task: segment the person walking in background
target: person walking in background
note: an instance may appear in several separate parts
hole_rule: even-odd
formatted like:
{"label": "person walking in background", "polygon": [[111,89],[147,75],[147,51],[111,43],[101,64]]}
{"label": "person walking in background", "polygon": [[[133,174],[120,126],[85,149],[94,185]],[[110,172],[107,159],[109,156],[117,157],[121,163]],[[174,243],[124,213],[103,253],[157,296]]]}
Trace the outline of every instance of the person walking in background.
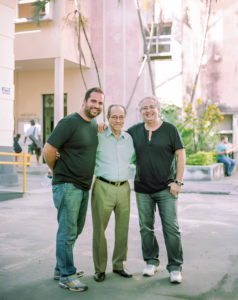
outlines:
{"label": "person walking in background", "polygon": [[99,143],[96,155],[95,176],[96,176],[92,190],[91,206],[93,226],[93,257],[95,270],[94,281],[102,282],[105,278],[105,272],[107,265],[107,242],[105,233],[112,211],[114,211],[115,217],[115,243],[112,261],[113,272],[130,279],[132,276],[126,269],[126,262],[128,246],[128,236],[130,212],[130,186],[128,182],[130,171],[130,162],[136,162],[135,151],[132,138],[128,133],[121,131],[125,121],[126,114],[126,110],[124,106],[115,104],[109,106],[107,118],[109,122],[108,128],[99,134]]}
{"label": "person walking in background", "polygon": [[33,154],[33,152],[34,150],[36,155],[37,161],[37,165],[40,165],[39,161],[40,153],[41,148],[37,148],[33,150],[32,145],[33,145],[33,141],[31,140],[29,136],[32,135],[36,138],[36,139],[41,141],[41,134],[39,128],[35,126],[35,121],[33,120],[30,121],[31,127],[27,129],[25,136],[25,144],[27,139],[28,147],[28,153]]}
{"label": "person walking in background", "polygon": [[[15,153],[21,153],[22,151],[21,145],[24,144],[23,139],[22,141],[21,136],[19,133],[15,136],[17,137],[14,137],[13,142],[13,146]],[[15,156],[15,162],[17,162],[17,156]]]}
{"label": "person walking in background", "polygon": [[[98,144],[98,126],[94,118],[98,116],[102,111],[104,100],[104,92],[99,88],[92,88],[86,92],[83,102],[83,106],[79,111],[65,117],[59,122],[51,134],[44,147],[43,151],[45,160],[50,169],[53,170],[53,178],[52,183],[53,199],[57,212],[58,228],[56,242],[56,265],[54,273],[54,279],[59,279],[59,286],[74,291],[84,291],[88,289],[88,286],[79,281],[74,263],[73,254],[73,248],[77,238],[82,232],[85,222],[87,209],[88,205],[89,191],[92,181],[95,164],[96,152]],[[56,151],[60,152],[60,157],[56,162]]]}
{"label": "person walking in background", "polygon": [[156,204],[160,215],[168,259],[167,269],[170,274],[170,283],[182,283],[181,266],[183,262],[183,253],[177,215],[178,195],[181,189],[183,176],[185,165],[185,154],[184,145],[180,135],[176,127],[170,123],[161,121],[158,117],[160,113],[160,102],[156,96],[149,96],[142,99],[139,104],[140,112],[145,122],[134,125],[128,129],[128,133],[132,136],[136,153],[136,174],[134,184],[138,209],[140,230],[142,245],[142,252],[146,267],[143,271],[143,276],[152,276],[158,270],[159,262],[159,246],[154,231]]}
{"label": "person walking in background", "polygon": [[234,149],[234,147],[231,143],[230,145],[231,145],[230,149],[227,149],[228,141],[228,137],[226,136],[221,136],[221,141],[217,146],[217,158],[218,162],[226,164],[225,165],[225,172],[227,176],[231,176],[231,174],[235,166],[235,161],[228,156],[228,153],[233,153]]}

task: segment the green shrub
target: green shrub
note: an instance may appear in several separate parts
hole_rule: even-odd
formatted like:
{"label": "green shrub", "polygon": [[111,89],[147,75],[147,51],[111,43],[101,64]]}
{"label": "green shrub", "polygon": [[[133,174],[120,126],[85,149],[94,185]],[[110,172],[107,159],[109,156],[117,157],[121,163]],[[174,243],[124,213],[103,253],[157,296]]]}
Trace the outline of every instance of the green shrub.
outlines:
{"label": "green shrub", "polygon": [[191,155],[186,158],[186,165],[210,165],[214,163],[214,154],[215,153],[211,152],[200,151],[195,154],[193,154]]}
{"label": "green shrub", "polygon": [[217,151],[213,151],[212,153],[211,151],[213,158],[213,163],[217,163]]}

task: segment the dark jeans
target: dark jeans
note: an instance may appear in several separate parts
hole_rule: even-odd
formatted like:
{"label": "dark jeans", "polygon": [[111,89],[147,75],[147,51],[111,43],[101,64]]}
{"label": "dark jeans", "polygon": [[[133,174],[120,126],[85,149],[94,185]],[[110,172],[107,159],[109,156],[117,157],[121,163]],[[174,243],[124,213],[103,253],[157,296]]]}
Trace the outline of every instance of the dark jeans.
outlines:
{"label": "dark jeans", "polygon": [[56,242],[56,257],[57,263],[55,269],[61,271],[61,277],[64,277],[72,275],[76,273],[76,268],[74,267],[73,252],[73,248],[77,238],[81,233],[83,229],[85,223],[87,208],[88,204],[89,192],[78,189],[71,183],[67,183],[63,184],[57,185],[52,186],[54,204],[58,211],[57,216],[58,224],[58,228]]}
{"label": "dark jeans", "polygon": [[225,164],[226,172],[226,174],[230,176],[232,171],[233,171],[234,168],[236,163],[235,162],[234,160],[229,157],[221,157],[223,158],[218,158],[218,162],[223,163]]}
{"label": "dark jeans", "polygon": [[149,264],[159,266],[159,246],[154,231],[156,204],[157,204],[161,220],[164,238],[167,251],[168,260],[167,269],[169,272],[182,269],[181,265],[183,262],[183,256],[181,240],[177,218],[177,202],[178,196],[173,196],[170,192],[170,188],[166,188],[165,190],[152,194],[148,194],[136,193],[136,197],[139,216],[140,231],[142,243],[142,252],[144,260]]}

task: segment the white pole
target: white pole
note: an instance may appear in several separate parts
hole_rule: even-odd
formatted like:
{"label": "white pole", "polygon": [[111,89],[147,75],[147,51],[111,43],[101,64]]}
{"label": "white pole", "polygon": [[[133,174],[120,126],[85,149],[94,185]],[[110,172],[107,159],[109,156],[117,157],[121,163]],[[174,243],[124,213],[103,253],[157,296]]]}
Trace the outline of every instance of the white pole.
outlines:
{"label": "white pole", "polygon": [[61,57],[57,58],[55,58],[54,75],[54,128],[60,120],[64,117],[64,59]]}

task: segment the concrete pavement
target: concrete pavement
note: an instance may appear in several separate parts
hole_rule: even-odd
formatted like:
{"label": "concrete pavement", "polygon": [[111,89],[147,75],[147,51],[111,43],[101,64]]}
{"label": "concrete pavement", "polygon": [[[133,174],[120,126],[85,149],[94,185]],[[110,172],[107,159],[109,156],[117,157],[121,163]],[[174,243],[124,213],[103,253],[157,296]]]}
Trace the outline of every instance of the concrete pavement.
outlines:
{"label": "concrete pavement", "polygon": [[235,172],[232,176],[213,181],[184,181],[184,185],[182,188],[181,192],[184,193],[189,193],[206,194],[210,194],[231,195],[237,195],[238,197],[238,172]]}
{"label": "concrete pavement", "polygon": [[[182,188],[181,193],[211,194],[230,195],[238,195],[238,171],[230,177],[226,177],[222,179],[214,181],[184,181],[185,185]],[[44,179],[44,175],[47,171],[47,167],[43,166],[44,167],[39,167],[28,168],[28,172],[26,175],[26,194],[29,195],[44,193],[52,191],[50,186],[46,188],[42,187],[41,183]],[[0,193],[5,191],[6,192],[8,191],[21,193],[23,189],[23,175],[18,173],[18,183],[7,186],[0,186]],[[132,191],[135,186],[133,180],[129,180]],[[19,167],[16,171],[20,171]],[[37,168],[41,170],[37,171]],[[1,202],[1,196],[0,199]]]}
{"label": "concrete pavement", "polygon": [[89,290],[81,293],[74,292],[60,288],[57,281],[53,280],[53,272],[55,264],[55,239],[57,227],[56,212],[52,200],[50,188],[40,188],[35,187],[22,198],[8,201],[0,202],[0,242],[1,246],[0,255],[0,300],[48,300],[79,299],[115,299],[126,299],[135,300],[144,299],[173,300],[177,299],[210,300],[238,300],[238,235],[237,231],[238,219],[238,197],[234,195],[193,194],[189,193],[180,195],[178,208],[179,212],[179,222],[181,231],[184,254],[183,281],[182,285],[172,285],[169,281],[169,275],[166,269],[167,258],[159,216],[156,211],[156,233],[160,246],[160,265],[159,270],[153,277],[147,278],[142,276],[142,271],[145,265],[142,259],[137,210],[134,191],[132,192],[128,258],[127,269],[134,274],[132,279],[123,278],[113,273],[111,260],[114,243],[114,216],[112,215],[106,234],[108,241],[108,264],[105,281],[101,283],[95,282],[93,278],[94,270],[92,258],[92,227],[90,207],[90,202],[85,227],[75,246],[74,253],[76,268],[86,271],[82,281],[89,286]]}

